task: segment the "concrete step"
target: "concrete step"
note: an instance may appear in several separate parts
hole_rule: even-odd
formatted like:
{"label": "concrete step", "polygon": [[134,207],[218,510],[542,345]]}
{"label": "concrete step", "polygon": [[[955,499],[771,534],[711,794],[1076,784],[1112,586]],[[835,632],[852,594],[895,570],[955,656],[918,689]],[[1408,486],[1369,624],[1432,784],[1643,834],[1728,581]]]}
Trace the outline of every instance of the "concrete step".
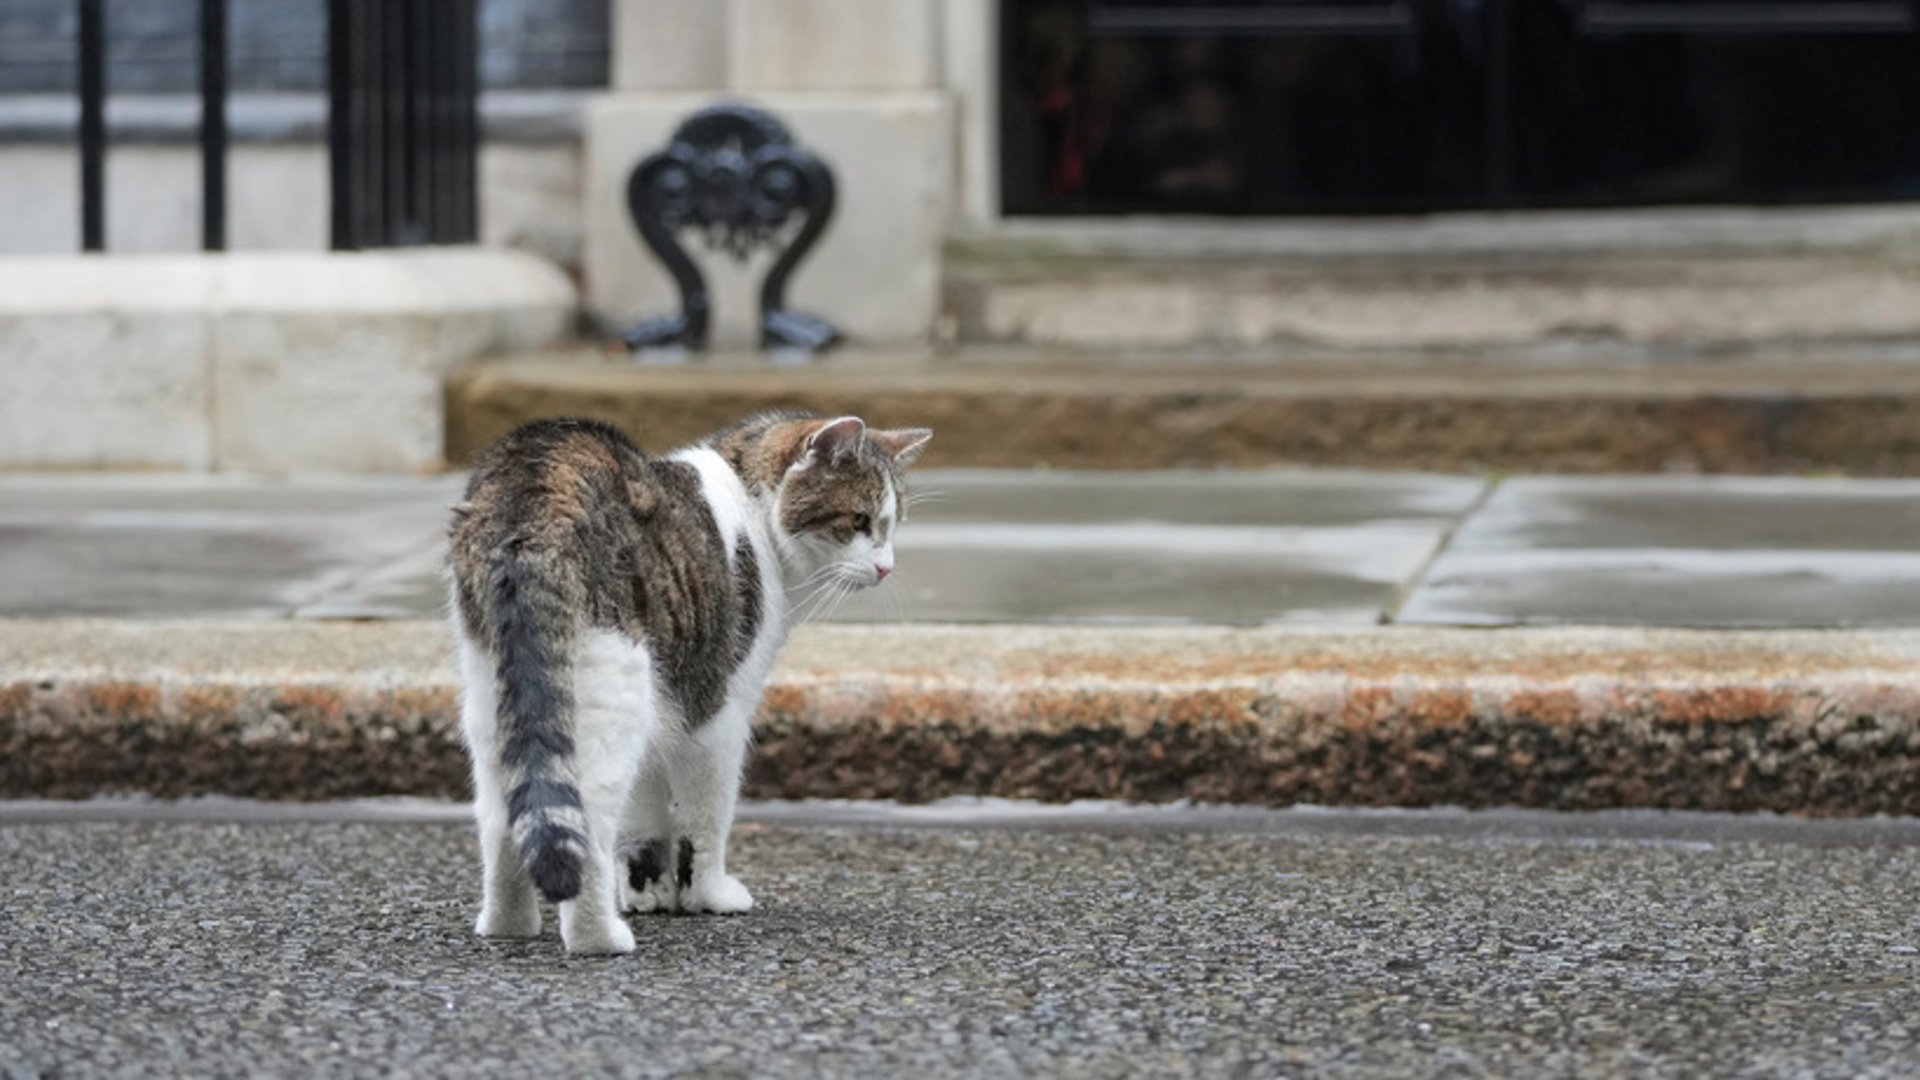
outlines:
{"label": "concrete step", "polygon": [[1120,469],[1294,465],[1446,471],[1920,474],[1920,329],[1913,344],[1776,346],[1661,359],[1571,355],[1542,350],[1503,357],[1463,354],[1345,356],[1254,350],[1199,355],[1174,349],[1093,356],[1055,349],[999,348],[845,352],[804,367],[728,355],[677,365],[639,365],[623,357],[587,352],[501,358],[453,375],[447,387],[448,459],[458,465],[519,422],[566,414],[608,420],[655,448],[695,439],[753,411],[777,406],[860,414],[880,423],[930,425],[939,433],[926,460],[934,466]]}
{"label": "concrete step", "polygon": [[1367,350],[1527,350],[1545,347],[1653,352],[1804,342],[1911,340],[1920,335],[1920,214],[1871,209],[1815,211],[1670,210],[1602,215],[1486,215],[1322,225],[1143,221],[1017,222],[956,240],[948,251],[944,288],[948,332],[962,343],[1012,343],[1092,350],[1210,347]]}
{"label": "concrete step", "polygon": [[[1910,630],[1726,632],[1579,629],[1523,630],[948,627],[801,627],[770,683],[747,790],[756,797],[933,799],[952,795],[1410,806],[1658,807],[1821,814],[1920,814],[1920,634]],[[443,629],[435,623],[0,621],[0,798],[219,794],[293,800],[388,794],[463,796],[467,773],[455,730],[455,688]]]}

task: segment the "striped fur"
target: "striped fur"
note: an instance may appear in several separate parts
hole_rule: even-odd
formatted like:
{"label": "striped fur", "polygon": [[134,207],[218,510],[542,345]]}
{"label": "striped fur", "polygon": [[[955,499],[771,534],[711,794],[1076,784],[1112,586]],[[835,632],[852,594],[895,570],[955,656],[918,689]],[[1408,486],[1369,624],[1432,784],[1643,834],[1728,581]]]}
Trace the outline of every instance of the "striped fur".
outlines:
{"label": "striped fur", "polygon": [[449,557],[455,629],[463,660],[463,731],[473,761],[486,890],[478,932],[493,936],[538,932],[534,894],[560,905],[562,937],[572,952],[625,952],[634,946],[620,909],[737,912],[751,907],[751,895],[725,871],[725,852],[752,715],[789,621],[786,589],[803,582],[848,589],[875,585],[893,567],[892,534],[902,509],[905,467],[927,441],[926,431],[870,432],[860,420],[772,414],[743,422],[705,442],[662,458],[648,457],[612,427],[584,421],[545,421],[515,430],[480,457],[453,525]]}
{"label": "striped fur", "polygon": [[550,903],[570,900],[578,896],[587,844],[581,797],[573,777],[572,697],[569,655],[574,634],[574,615],[553,582],[561,578],[516,544],[503,553],[489,576],[497,664],[498,718],[504,736],[499,750],[508,785],[507,818],[517,850],[533,883]]}

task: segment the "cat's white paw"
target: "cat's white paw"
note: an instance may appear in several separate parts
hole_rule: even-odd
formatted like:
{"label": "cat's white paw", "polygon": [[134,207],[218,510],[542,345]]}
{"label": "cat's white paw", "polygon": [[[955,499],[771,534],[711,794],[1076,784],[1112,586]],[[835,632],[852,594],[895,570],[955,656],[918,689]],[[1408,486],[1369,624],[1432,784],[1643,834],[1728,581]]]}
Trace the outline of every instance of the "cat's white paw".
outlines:
{"label": "cat's white paw", "polygon": [[538,936],[541,929],[541,913],[537,907],[528,905],[520,908],[484,908],[475,923],[475,932],[478,936],[493,938],[529,938]]}
{"label": "cat's white paw", "polygon": [[678,891],[671,882],[657,880],[643,888],[636,889],[624,883],[621,887],[621,911],[633,914],[645,914],[671,912],[677,909]]}
{"label": "cat's white paw", "polygon": [[615,918],[597,925],[585,928],[571,928],[563,922],[562,929],[563,942],[567,953],[571,955],[620,955],[634,951],[636,943],[632,930],[623,919]]}
{"label": "cat's white paw", "polygon": [[619,910],[626,913],[641,914],[676,911],[678,898],[677,874],[665,841],[657,841],[642,846],[626,860],[626,873],[618,884]]}
{"label": "cat's white paw", "polygon": [[730,875],[720,874],[701,875],[679,895],[679,911],[692,914],[737,914],[749,911],[754,903],[751,893],[740,881]]}

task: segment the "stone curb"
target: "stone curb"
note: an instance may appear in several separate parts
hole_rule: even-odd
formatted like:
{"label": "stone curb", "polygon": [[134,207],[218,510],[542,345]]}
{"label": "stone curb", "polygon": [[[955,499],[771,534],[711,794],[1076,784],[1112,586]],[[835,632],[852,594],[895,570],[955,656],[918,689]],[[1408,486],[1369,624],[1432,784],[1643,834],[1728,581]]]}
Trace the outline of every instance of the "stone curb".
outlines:
{"label": "stone curb", "polygon": [[877,422],[932,426],[938,433],[926,464],[941,467],[1145,468],[1300,466],[1583,473],[1688,471],[1765,474],[1837,471],[1857,475],[1920,475],[1920,368],[1897,360],[1863,363],[1843,355],[1813,359],[1571,370],[1486,364],[1329,363],[1228,367],[1182,362],[1161,370],[1095,362],[936,363],[920,356],[870,363],[851,357],[800,369],[708,364],[653,368],[579,358],[510,360],[480,364],[452,375],[447,385],[447,458],[461,463],[519,423],[547,416],[585,416],[612,422],[651,447],[679,446],[761,408],[805,408],[832,415],[855,412]]}
{"label": "stone curb", "polygon": [[[1571,809],[1646,807],[1823,814],[1920,814],[1920,631],[1360,630],[833,626],[799,629],[770,688],[747,791],[756,797],[932,799],[956,795],[1269,804],[1526,806]],[[396,794],[464,797],[467,775],[454,725],[456,694],[441,627],[431,623],[185,623],[0,621],[0,798],[218,794],[288,800]]]}

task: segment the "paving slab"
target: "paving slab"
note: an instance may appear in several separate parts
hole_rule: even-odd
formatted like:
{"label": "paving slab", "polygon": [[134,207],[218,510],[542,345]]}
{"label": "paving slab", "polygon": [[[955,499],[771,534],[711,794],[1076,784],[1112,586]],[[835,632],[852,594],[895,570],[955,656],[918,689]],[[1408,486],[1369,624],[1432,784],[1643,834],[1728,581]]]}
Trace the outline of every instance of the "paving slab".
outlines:
{"label": "paving slab", "polygon": [[876,814],[861,828],[790,812],[737,828],[731,864],[755,892],[759,907],[741,918],[636,918],[637,952],[624,958],[565,960],[552,926],[530,942],[485,942],[470,934],[478,873],[470,828],[462,824],[366,820],[20,823],[0,807],[0,864],[9,867],[0,920],[0,1072],[9,1076],[577,1074],[627,1076],[1316,1076],[1551,1075],[1901,1077],[1920,1068],[1914,1017],[1920,1010],[1920,827],[1911,822],[1730,824],[1721,819],[1305,813],[1223,822],[1192,818],[1040,827],[958,820],[926,828]]}
{"label": "paving slab", "polygon": [[[918,475],[912,520],[900,535],[900,573],[883,587],[846,600],[799,597],[808,619],[847,622],[1351,625],[1391,620],[1424,625],[1597,624],[1743,627],[1920,625],[1920,481],[1733,477],[1521,477],[1498,485],[1463,476],[1288,470],[1135,473],[931,470]],[[0,617],[435,618],[444,605],[440,566],[445,520],[460,478],[268,481],[233,478],[15,476],[0,481]]]}
{"label": "paving slab", "polygon": [[1508,480],[1461,527],[1397,615],[1400,622],[1455,624],[1606,624],[1753,627],[1806,625],[1899,626],[1920,624],[1920,481],[1709,477],[1534,477]]}
{"label": "paving slab", "polygon": [[[901,540],[901,574],[886,587],[821,616],[846,621],[1057,621],[1376,622],[1482,489],[1482,480],[1442,475],[1296,472],[1124,474],[929,472],[916,477],[922,503]],[[283,482],[221,478],[0,477],[0,616],[227,616],[353,618],[432,617],[444,608],[441,553],[447,511],[461,486],[458,478]]]}
{"label": "paving slab", "polygon": [[459,492],[458,478],[328,479],[273,480],[241,477],[48,475],[0,477],[0,615],[11,617],[82,616],[147,617],[241,616],[284,617],[302,612],[355,618],[423,614],[422,599],[409,591],[414,580],[432,573],[444,533],[446,509]]}
{"label": "paving slab", "polygon": [[917,481],[913,494],[922,500],[898,538],[901,572],[891,588],[856,595],[831,615],[840,621],[1021,622],[1163,622],[1369,624],[1377,622],[1485,488],[1478,479],[1426,475],[1283,471],[1124,474],[1046,471],[930,473]]}

